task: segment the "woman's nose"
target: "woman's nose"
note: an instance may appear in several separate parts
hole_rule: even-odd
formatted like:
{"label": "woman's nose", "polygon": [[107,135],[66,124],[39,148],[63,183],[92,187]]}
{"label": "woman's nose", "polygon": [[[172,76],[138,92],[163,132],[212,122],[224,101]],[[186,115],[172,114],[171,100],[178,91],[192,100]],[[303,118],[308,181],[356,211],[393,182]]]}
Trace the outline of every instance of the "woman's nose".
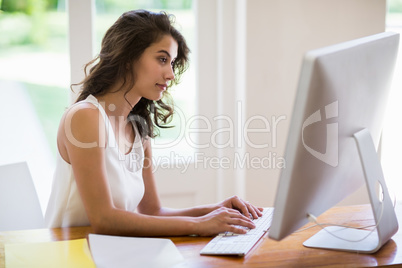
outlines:
{"label": "woman's nose", "polygon": [[172,66],[167,68],[169,69],[167,70],[165,75],[165,79],[170,81],[173,80],[174,80],[175,76],[174,71]]}

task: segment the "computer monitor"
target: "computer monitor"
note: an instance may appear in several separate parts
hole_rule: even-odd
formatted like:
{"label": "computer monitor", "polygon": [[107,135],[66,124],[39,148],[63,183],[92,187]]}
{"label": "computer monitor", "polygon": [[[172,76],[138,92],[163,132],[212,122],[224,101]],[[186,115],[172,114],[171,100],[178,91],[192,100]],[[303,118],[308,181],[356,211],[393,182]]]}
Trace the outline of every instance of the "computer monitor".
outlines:
{"label": "computer monitor", "polygon": [[[274,206],[275,208],[269,237],[276,240],[281,240],[307,223],[311,217],[317,217],[355,191],[366,183],[376,225],[374,231],[337,227],[327,227],[305,242],[304,246],[370,253],[375,252],[396,233],[398,226],[391,199],[388,194],[377,152],[382,130],[382,124],[399,43],[399,34],[386,32],[307,52],[303,60],[285,153],[286,168],[282,169]],[[381,188],[381,198],[377,189]]]}

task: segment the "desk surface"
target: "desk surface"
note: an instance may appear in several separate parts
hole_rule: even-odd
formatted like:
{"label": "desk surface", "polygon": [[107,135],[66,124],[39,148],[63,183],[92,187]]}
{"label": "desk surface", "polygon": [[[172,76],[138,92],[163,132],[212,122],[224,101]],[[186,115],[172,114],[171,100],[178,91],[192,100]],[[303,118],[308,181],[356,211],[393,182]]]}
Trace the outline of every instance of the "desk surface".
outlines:
{"label": "desk surface", "polygon": [[[342,265],[343,267],[348,266],[353,267],[362,266],[366,267],[371,266],[382,266],[402,263],[402,232],[401,230],[375,254],[362,254],[316,249],[306,248],[301,244],[312,235],[319,231],[319,227],[315,227],[296,233],[279,242],[269,239],[265,235],[246,257],[208,256],[200,256],[199,252],[211,239],[211,237],[172,237],[170,238],[175,244],[185,259],[187,267],[236,267],[240,266],[255,267],[281,267],[324,266],[329,267]],[[72,228],[40,229],[32,230],[0,232],[0,268],[5,267],[4,252],[4,244],[11,243],[44,242],[85,238],[91,231],[91,227],[74,227]],[[319,217],[319,221],[360,226],[364,226],[373,223],[371,211],[369,205],[362,205],[358,206],[336,207],[331,209]],[[400,203],[397,207],[398,218],[400,223],[402,209]]]}

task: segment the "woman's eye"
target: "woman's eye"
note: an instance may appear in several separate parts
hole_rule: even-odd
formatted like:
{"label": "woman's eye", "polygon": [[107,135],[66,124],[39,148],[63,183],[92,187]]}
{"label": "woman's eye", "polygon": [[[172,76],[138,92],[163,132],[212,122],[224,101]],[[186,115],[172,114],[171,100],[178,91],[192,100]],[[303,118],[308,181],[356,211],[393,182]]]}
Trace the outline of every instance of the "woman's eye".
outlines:
{"label": "woman's eye", "polygon": [[162,63],[166,63],[167,62],[167,58],[163,57],[161,58],[160,59],[160,60]]}

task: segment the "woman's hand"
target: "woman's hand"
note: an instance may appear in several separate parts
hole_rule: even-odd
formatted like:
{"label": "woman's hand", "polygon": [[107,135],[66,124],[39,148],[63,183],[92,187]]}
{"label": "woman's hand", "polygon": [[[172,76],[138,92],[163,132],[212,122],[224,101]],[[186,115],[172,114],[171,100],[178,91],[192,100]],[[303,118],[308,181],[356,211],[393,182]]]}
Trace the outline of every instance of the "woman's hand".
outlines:
{"label": "woman's hand", "polygon": [[222,232],[226,232],[227,231],[240,234],[243,234],[247,232],[247,230],[242,228],[236,227],[236,225],[242,226],[251,229],[255,228],[255,225],[250,218],[243,215],[237,210],[225,207],[221,207],[203,216],[197,218],[198,220],[197,229],[196,234],[203,236],[212,236]]}
{"label": "woman's hand", "polygon": [[256,219],[262,215],[263,208],[254,206],[247,201],[245,201],[241,199],[237,196],[233,196],[218,204],[218,206],[223,207],[235,209],[239,211],[244,215],[247,217],[250,217],[250,213],[253,219]]}

